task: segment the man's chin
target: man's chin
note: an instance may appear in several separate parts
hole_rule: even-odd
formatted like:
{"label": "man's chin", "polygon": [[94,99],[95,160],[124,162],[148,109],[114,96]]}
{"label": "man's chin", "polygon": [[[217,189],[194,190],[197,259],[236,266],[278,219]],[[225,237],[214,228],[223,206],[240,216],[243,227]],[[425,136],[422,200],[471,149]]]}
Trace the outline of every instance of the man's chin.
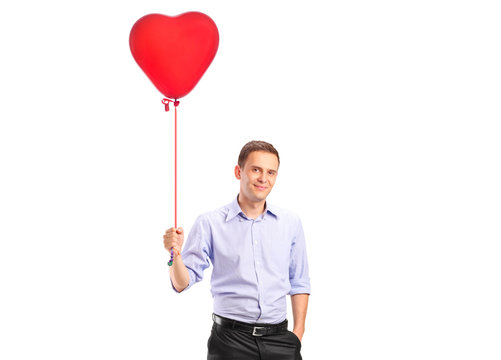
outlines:
{"label": "man's chin", "polygon": [[269,193],[265,193],[267,194],[255,194],[254,198],[256,202],[258,202],[265,201]]}
{"label": "man's chin", "polygon": [[249,201],[254,202],[260,202],[265,201],[268,195],[269,195],[269,191],[267,192],[256,192],[254,191],[249,194],[248,192],[245,196]]}

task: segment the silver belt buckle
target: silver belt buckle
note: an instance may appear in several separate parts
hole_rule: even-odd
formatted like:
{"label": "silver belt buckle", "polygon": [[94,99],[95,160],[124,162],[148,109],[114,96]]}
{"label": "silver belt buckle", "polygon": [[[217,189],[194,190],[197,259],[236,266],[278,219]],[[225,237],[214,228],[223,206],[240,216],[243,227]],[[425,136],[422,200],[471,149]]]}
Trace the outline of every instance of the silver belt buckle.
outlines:
{"label": "silver belt buckle", "polygon": [[258,334],[257,335],[256,330],[260,329],[264,329],[264,327],[255,327],[254,326],[252,335],[255,336],[263,336],[263,334]]}

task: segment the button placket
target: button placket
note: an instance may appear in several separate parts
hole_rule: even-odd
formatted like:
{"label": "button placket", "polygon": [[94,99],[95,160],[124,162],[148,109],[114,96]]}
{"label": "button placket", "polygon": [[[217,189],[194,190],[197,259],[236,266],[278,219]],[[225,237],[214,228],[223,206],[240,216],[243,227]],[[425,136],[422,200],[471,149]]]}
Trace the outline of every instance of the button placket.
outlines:
{"label": "button placket", "polygon": [[259,241],[259,227],[260,221],[253,220],[252,226],[251,237],[253,251],[255,272],[256,274],[258,293],[258,299],[259,307],[261,311],[260,319],[262,315],[263,306],[261,301],[263,297],[262,294],[261,278],[262,270],[262,256],[261,241]]}

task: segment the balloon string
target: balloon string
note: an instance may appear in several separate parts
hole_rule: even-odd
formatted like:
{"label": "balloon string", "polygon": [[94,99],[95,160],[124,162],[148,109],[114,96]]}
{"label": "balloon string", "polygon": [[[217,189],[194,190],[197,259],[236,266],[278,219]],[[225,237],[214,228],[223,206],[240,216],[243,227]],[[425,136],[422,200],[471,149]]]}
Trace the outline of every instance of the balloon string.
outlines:
{"label": "balloon string", "polygon": [[177,228],[177,176],[177,149],[177,106],[175,103],[175,220],[174,222],[176,230]]}
{"label": "balloon string", "polygon": [[[174,223],[176,230],[177,228],[177,170],[177,159],[178,155],[177,148],[178,148],[177,141],[177,107],[179,104],[179,100],[173,100],[165,98],[161,101],[165,106],[165,111],[169,111],[169,104],[171,101],[174,105],[175,109],[174,136]],[[174,257],[174,248],[170,248],[170,260],[168,263],[169,266],[172,266]],[[176,249],[176,252],[179,256],[179,253]]]}

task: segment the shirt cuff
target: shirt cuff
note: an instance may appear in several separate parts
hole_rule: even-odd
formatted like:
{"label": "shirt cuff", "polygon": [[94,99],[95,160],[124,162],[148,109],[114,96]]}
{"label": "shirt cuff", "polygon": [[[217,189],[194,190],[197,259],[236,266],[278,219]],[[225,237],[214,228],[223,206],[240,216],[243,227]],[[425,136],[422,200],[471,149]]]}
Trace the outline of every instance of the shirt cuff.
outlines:
{"label": "shirt cuff", "polygon": [[291,286],[291,291],[290,289],[289,295],[304,294],[308,294],[308,296],[311,292],[311,288],[309,284],[299,284],[297,285]]}

